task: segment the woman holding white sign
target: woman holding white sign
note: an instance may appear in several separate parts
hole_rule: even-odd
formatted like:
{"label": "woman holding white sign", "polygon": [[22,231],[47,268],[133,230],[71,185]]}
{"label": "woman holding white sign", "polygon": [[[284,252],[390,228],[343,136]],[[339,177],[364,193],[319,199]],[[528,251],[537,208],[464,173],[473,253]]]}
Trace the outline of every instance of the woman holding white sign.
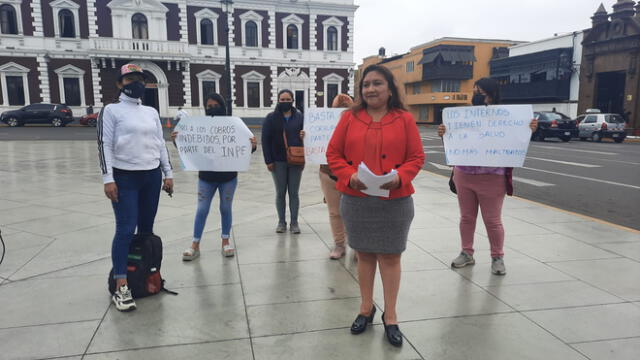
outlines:
{"label": "woman holding white sign", "polygon": [[[183,252],[182,257],[183,261],[190,261],[199,257],[200,253],[199,246],[214,195],[218,190],[220,200],[219,209],[221,217],[221,237],[222,241],[221,250],[223,256],[228,257],[234,256],[235,251],[234,247],[230,243],[230,234],[232,226],[232,203],[238,181],[236,172],[203,171],[199,171],[198,176],[199,180],[198,185],[198,201],[196,214],[194,224],[194,231],[191,246]],[[218,94],[212,93],[207,98],[205,106],[205,114],[211,117],[227,115],[226,105],[222,97]],[[257,146],[255,137],[251,138],[252,152],[256,151]],[[174,131],[171,135],[175,145],[175,140],[178,135],[178,131]]]}
{"label": "woman holding white sign", "polygon": [[[337,177],[331,171],[328,165],[320,165],[319,174],[320,181],[325,203],[327,204],[329,214],[331,229],[335,245],[329,256],[331,260],[337,260],[343,257],[346,252],[346,233],[343,221],[340,212],[340,208],[341,194],[336,187]],[[349,108],[354,105],[352,98],[346,94],[338,94],[334,99],[332,103],[332,108]],[[301,137],[304,141],[305,132],[301,131]]]}
{"label": "woman holding white sign", "polygon": [[[401,267],[401,254],[406,248],[408,233],[414,214],[412,181],[423,166],[425,157],[418,129],[414,119],[401,102],[398,90],[391,72],[383,66],[373,65],[366,69],[360,82],[359,104],[343,114],[331,138],[327,152],[328,165],[337,178],[337,188],[343,193],[341,201],[341,213],[346,229],[349,245],[358,253],[358,276],[362,301],[359,313],[351,327],[352,334],[361,334],[373,320],[376,309],[373,303],[373,290],[376,268],[380,267],[384,296],[384,311],[382,318],[387,339],[393,346],[402,346],[403,338],[397,324],[396,303],[400,285]],[[363,163],[376,177],[391,176],[392,180],[378,187],[389,192],[387,197],[368,196],[363,191],[369,191],[358,175],[358,168]]]}
{"label": "woman holding white sign", "polygon": [[262,134],[262,146],[265,163],[273,178],[276,189],[276,206],[279,220],[276,229],[276,233],[285,233],[287,228],[286,216],[286,194],[289,194],[290,224],[290,231],[294,234],[300,234],[301,232],[298,222],[299,202],[298,192],[304,167],[304,158],[303,143],[300,135],[303,129],[304,121],[303,114],[293,106],[294,96],[293,92],[289,90],[281,90],[278,95],[278,103],[275,110],[266,117],[263,123]]}
{"label": "woman holding white sign", "polygon": [[[490,243],[492,262],[491,268],[494,275],[506,275],[506,270],[503,259],[505,234],[501,216],[505,195],[513,195],[512,168],[475,166],[455,166],[452,175],[452,188],[457,194],[461,216],[459,225],[460,229],[462,248],[460,255],[452,261],[452,268],[460,268],[475,264],[473,247],[478,207],[480,207]],[[472,101],[473,106],[496,105],[500,103],[499,84],[495,79],[484,78],[477,81],[474,86],[474,95]],[[446,132],[446,126],[441,124],[438,129],[438,135],[442,137]],[[530,128],[533,133],[537,128],[537,120],[533,119],[530,124]]]}

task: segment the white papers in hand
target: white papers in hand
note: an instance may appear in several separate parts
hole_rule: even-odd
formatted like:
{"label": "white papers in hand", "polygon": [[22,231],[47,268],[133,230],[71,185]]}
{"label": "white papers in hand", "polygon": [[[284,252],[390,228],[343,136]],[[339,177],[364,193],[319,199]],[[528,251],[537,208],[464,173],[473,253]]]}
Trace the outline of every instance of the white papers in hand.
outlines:
{"label": "white papers in hand", "polygon": [[371,196],[389,197],[390,190],[386,190],[379,188],[383,185],[392,181],[397,173],[398,172],[394,169],[386,175],[380,176],[376,175],[368,168],[364,162],[361,162],[358,168],[358,179],[368,188],[365,190],[360,190],[364,193]]}

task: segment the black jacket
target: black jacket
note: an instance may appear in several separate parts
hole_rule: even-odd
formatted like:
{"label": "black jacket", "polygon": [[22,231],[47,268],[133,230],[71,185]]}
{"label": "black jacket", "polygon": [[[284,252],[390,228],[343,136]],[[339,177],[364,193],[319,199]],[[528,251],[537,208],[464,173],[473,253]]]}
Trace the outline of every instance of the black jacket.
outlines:
{"label": "black jacket", "polygon": [[289,146],[303,146],[302,138],[300,140],[300,131],[303,130],[304,120],[303,114],[294,108],[290,119],[286,123],[286,127],[283,114],[279,111],[275,111],[267,115],[263,123],[262,132],[262,144],[264,160],[267,165],[277,161],[283,162],[287,161],[285,145],[283,135],[283,129],[286,129],[287,142]]}

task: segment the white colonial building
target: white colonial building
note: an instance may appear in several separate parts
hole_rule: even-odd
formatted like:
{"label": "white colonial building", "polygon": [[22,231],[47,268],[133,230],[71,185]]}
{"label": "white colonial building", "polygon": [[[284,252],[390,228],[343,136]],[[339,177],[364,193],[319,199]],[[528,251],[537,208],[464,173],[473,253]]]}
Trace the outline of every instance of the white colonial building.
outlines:
{"label": "white colonial building", "polygon": [[224,80],[225,46],[230,39],[234,115],[246,117],[263,117],[275,104],[278,90],[293,89],[298,107],[324,107],[338,93],[353,93],[353,38],[355,5],[352,0],[235,0],[228,8],[217,0],[0,0],[0,111],[17,108],[30,103],[64,103],[71,106],[77,116],[90,104],[96,110],[117,99],[116,83],[120,66],[126,63],[135,63],[143,67],[150,77],[144,102],[158,109],[161,116],[173,116],[179,106],[198,114],[202,110],[204,97],[211,92],[227,93]]}

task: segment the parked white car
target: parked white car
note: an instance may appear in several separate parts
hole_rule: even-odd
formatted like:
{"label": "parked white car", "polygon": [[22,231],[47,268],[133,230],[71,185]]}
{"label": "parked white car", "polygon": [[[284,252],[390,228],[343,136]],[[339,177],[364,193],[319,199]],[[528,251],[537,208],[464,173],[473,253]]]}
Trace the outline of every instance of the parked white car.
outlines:
{"label": "parked white car", "polygon": [[578,126],[579,136],[580,140],[585,141],[589,138],[596,142],[600,142],[604,138],[612,138],[615,142],[620,143],[624,141],[626,137],[625,126],[625,122],[621,115],[615,114],[586,114],[578,116],[577,120],[579,122]]}

